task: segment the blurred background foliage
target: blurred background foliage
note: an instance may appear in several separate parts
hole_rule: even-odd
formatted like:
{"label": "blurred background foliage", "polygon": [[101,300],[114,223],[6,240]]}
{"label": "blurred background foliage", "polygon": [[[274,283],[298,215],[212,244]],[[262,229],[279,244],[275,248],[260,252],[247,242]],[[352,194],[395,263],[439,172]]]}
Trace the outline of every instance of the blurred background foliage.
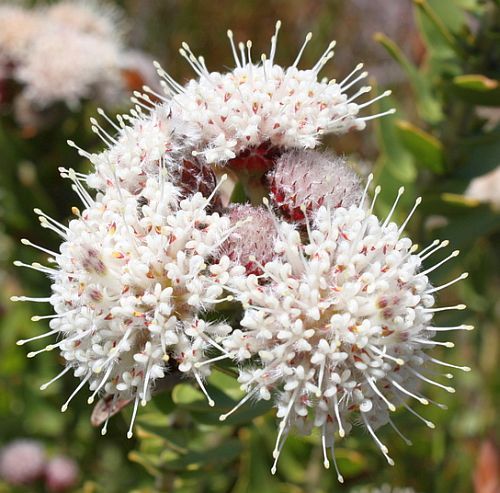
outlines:
{"label": "blurred background foliage", "polygon": [[[336,456],[347,483],[339,485],[333,472],[323,470],[317,437],[291,437],[283,452],[276,477],[269,474],[276,427],[273,411],[262,405],[247,408],[219,425],[220,412],[231,408],[241,392],[224,367],[208,380],[218,407],[209,409],[200,392],[184,382],[156,397],[138,416],[138,431],[133,440],[126,440],[127,408],[111,421],[106,437],[90,425],[91,410],[82,394],[64,415],[58,408],[75,386],[73,377],[64,378],[42,393],[38,387],[61,370],[56,352],[27,360],[25,347],[16,347],[16,340],[40,334],[42,322],[29,322],[31,315],[43,315],[36,306],[8,303],[9,296],[25,292],[35,295],[49,292],[48,281],[30,271],[12,268],[12,260],[35,261],[33,250],[18,247],[21,237],[56,249],[58,240],[39,228],[33,208],[38,206],[57,219],[66,220],[77,200],[56,169],[61,165],[85,171],[87,165],[66,143],[67,138],[94,152],[101,147],[87,120],[97,112],[93,102],[84,103],[77,111],[61,110],[56,121],[39,130],[20,128],[5,108],[0,115],[0,278],[0,445],[19,437],[33,437],[43,442],[51,453],[64,453],[77,460],[82,473],[77,492],[152,492],[156,491],[253,493],[349,491],[358,485],[389,484],[412,487],[419,493],[497,493],[498,483],[498,418],[500,377],[496,366],[499,356],[500,291],[499,274],[500,216],[493,206],[464,195],[472,180],[500,166],[500,2],[496,0],[320,0],[220,0],[211,3],[194,0],[124,0],[116,3],[129,20],[128,43],[151,54],[181,83],[193,75],[177,52],[182,41],[188,41],[194,52],[203,53],[209,66],[217,71],[233,64],[224,31],[230,27],[239,40],[253,39],[257,49],[266,50],[277,18],[283,21],[277,63],[290,64],[308,30],[315,34],[303,58],[303,66],[312,66],[332,38],[338,41],[337,53],[327,75],[341,78],[362,60],[372,75],[375,93],[393,89],[393,95],[383,100],[380,111],[396,106],[397,114],[370,123],[366,131],[328,139],[327,146],[346,156],[362,175],[373,171],[383,190],[376,205],[380,215],[387,212],[401,184],[407,188],[397,218],[402,221],[418,195],[425,199],[409,227],[413,239],[424,245],[436,238],[448,239],[463,253],[432,279],[437,283],[466,270],[471,275],[455,289],[447,290],[446,301],[468,303],[465,322],[476,325],[475,332],[454,332],[455,349],[446,351],[445,359],[474,368],[472,372],[456,374],[454,396],[428,388],[426,393],[450,409],[429,406],[418,410],[437,425],[432,431],[407,411],[398,413],[397,424],[413,443],[410,448],[391,431],[384,432],[397,466],[390,468],[366,434],[359,431],[340,444]],[[0,482],[0,492],[17,491]],[[453,322],[452,316],[442,317],[442,322]],[[33,342],[28,350],[43,347]]]}

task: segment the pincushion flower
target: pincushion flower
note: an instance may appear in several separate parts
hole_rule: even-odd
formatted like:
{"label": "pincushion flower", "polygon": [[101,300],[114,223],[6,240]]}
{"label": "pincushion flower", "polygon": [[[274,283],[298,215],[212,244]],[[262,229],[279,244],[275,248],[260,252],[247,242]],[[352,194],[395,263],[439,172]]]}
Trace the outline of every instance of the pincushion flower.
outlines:
{"label": "pincushion flower", "polygon": [[[438,345],[452,347],[452,343],[434,340],[436,333],[443,330],[466,329],[470,326],[436,327],[432,320],[435,312],[453,309],[464,309],[464,305],[435,308],[434,293],[468,275],[464,274],[444,286],[432,287],[427,275],[456,254],[457,250],[433,267],[424,268],[421,263],[448,242],[437,243],[417,254],[415,245],[402,233],[414,210],[400,227],[390,220],[393,210],[382,223],[372,212],[373,204],[368,209],[363,206],[367,190],[360,203],[347,209],[321,207],[312,217],[312,224],[307,224],[307,235],[304,239],[292,224],[282,222],[274,247],[275,259],[262,266],[262,276],[250,275],[232,279],[231,291],[245,308],[241,326],[224,341],[225,348],[241,365],[239,381],[247,394],[233,410],[222,416],[223,420],[249,399],[270,399],[274,394],[280,426],[275,446],[273,472],[289,431],[293,428],[308,434],[314,426],[320,429],[325,467],[329,467],[328,451],[330,447],[339,481],[343,481],[335,462],[335,435],[346,436],[355,422],[363,424],[389,463],[394,463],[375,431],[388,422],[400,434],[389,414],[399,406],[403,406],[419,417],[406,402],[410,398],[427,405],[429,401],[417,390],[423,381],[452,392],[453,388],[428,378],[428,367],[435,365],[453,366],[431,357],[426,351]],[[420,418],[429,426],[434,426],[424,418]]]}
{"label": "pincushion flower", "polygon": [[224,300],[222,293],[230,273],[229,259],[223,257],[210,268],[210,260],[238,225],[231,226],[229,218],[205,211],[212,197],[205,198],[199,192],[181,201],[178,189],[161,174],[150,174],[140,188],[132,193],[124,187],[109,184],[105,194],[98,194],[94,200],[79,182],[83,179],[72,170],[63,170],[63,174],[71,179],[86,208],[67,226],[58,223],[38,210],[42,226],[58,233],[64,239],[59,252],[49,252],[55,265],[47,267],[35,263],[31,267],[52,277],[52,296],[45,298],[14,297],[14,301],[50,302],[55,313],[48,316],[35,316],[34,320],[50,319],[50,331],[33,339],[54,335],[59,340],[28,356],[58,348],[67,365],[60,375],[41,387],[44,388],[70,370],[82,380],[61,409],[66,410],[71,399],[88,383],[92,392],[89,403],[102,391],[117,401],[134,399],[134,410],[129,432],[130,437],[139,402],[144,405],[150,399],[155,380],[164,376],[172,359],[179,371],[195,378],[204,392],[203,380],[210,372],[207,354],[211,349],[220,347],[217,341],[231,330],[225,323],[210,323],[202,319],[204,312]]}

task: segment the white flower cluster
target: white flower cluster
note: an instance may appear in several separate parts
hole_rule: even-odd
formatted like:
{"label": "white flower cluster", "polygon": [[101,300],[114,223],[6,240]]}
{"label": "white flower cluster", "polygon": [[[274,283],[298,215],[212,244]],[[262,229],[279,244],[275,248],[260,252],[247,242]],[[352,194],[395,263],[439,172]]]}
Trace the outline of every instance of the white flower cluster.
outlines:
{"label": "white flower cluster", "polygon": [[[275,259],[262,266],[263,275],[233,278],[229,288],[245,309],[240,329],[236,329],[223,343],[229,355],[241,362],[259,356],[258,364],[243,365],[239,380],[247,394],[237,407],[221,418],[225,418],[249,398],[268,399],[278,391],[277,405],[280,424],[274,455],[276,462],[290,428],[295,427],[307,434],[316,426],[321,430],[325,467],[329,466],[327,447],[334,453],[335,435],[346,436],[355,421],[362,422],[388,461],[392,465],[388,450],[375,433],[380,426],[389,423],[397,430],[389,414],[411,397],[424,404],[429,402],[417,391],[421,380],[454,392],[453,388],[434,381],[426,376],[424,365],[440,362],[429,357],[424,350],[437,344],[451,347],[453,343],[432,341],[437,329],[431,324],[434,312],[450,309],[464,309],[465,305],[435,308],[433,293],[448,285],[432,288],[426,275],[437,267],[421,270],[421,262],[448,243],[438,243],[417,255],[411,241],[401,236],[410,215],[401,227],[390,221],[390,214],[382,224],[377,217],[361,203],[347,209],[319,207],[304,238],[292,224],[282,223],[274,247]],[[455,282],[467,276],[461,274]],[[458,255],[456,250],[449,258]]]}
{"label": "white flower cluster", "polygon": [[[252,41],[235,46],[232,32],[228,31],[236,68],[226,73],[209,72],[202,57],[196,57],[185,42],[180,51],[199,77],[182,86],[157,64],[167,97],[161,96],[145,88],[149,92],[165,100],[171,109],[173,121],[182,129],[186,124],[197,126],[199,137],[192,151],[194,155],[203,157],[208,163],[224,163],[251,149],[264,145],[274,148],[315,148],[319,143],[322,135],[330,133],[340,134],[365,128],[367,121],[382,115],[359,116],[359,111],[380,98],[389,95],[389,91],[367,102],[358,103],[358,97],[370,91],[372,87],[364,86],[349,96],[347,91],[367,77],[367,72],[361,72],[364,64],[360,64],[340,82],[326,79],[318,80],[319,73],[333,56],[335,41],[329,45],[314,67],[307,69],[298,69],[302,54],[313,34],[308,34],[292,66],[284,68],[275,63],[278,34],[281,25],[278,21],[272,41],[269,55],[262,54],[256,62],[252,58]],[[147,94],[137,95],[145,103],[150,102]]]}
{"label": "white flower cluster", "polygon": [[[371,177],[364,191],[342,160],[304,149],[316,146],[320,134],[363,127],[365,119],[356,116],[360,107],[343,93],[362,76],[341,84],[316,81],[318,71],[332,55],[331,46],[312,70],[302,71],[296,67],[309,36],[292,67],[284,69],[274,64],[277,30],[269,54],[258,66],[251,59],[251,42],[237,55],[230,33],[237,69],[226,74],[208,73],[202,58],[195,58],[185,44],[182,50],[201,78],[182,87],[160,69],[170,95],[157,105],[145,94],[136,94],[134,111],[113,121],[101,112],[112,129],[111,133],[92,118],[92,128],[109,147],[98,155],[79,150],[96,168],[90,176],[63,169],[62,175],[70,179],[85,208],[66,227],[37,210],[42,226],[53,230],[64,238],[59,253],[36,247],[50,255],[53,266],[17,264],[47,273],[53,280],[53,294],[46,298],[14,297],[18,300],[50,303],[56,313],[34,319],[50,319],[51,331],[33,339],[56,335],[60,341],[30,355],[58,348],[68,366],[45,387],[70,370],[82,380],[63,407],[88,383],[92,393],[89,402],[101,393],[114,402],[134,401],[131,433],[139,403],[145,404],[150,398],[156,382],[171,370],[193,376],[212,405],[203,383],[214,363],[229,358],[237,364],[244,397],[221,421],[251,399],[275,399],[280,423],[274,454],[273,472],[290,429],[308,433],[315,427],[320,429],[325,467],[329,467],[329,448],[340,480],[344,481],[335,462],[335,436],[344,437],[357,422],[365,427],[391,465],[393,461],[375,431],[388,422],[406,440],[389,416],[400,405],[433,427],[406,403],[410,398],[427,405],[430,401],[418,391],[423,381],[453,392],[452,388],[432,379],[431,364],[468,370],[430,357],[426,351],[437,345],[452,347],[452,343],[433,340],[437,332],[471,327],[436,327],[432,322],[434,312],[465,306],[434,308],[434,293],[466,277],[466,273],[439,287],[431,287],[427,275],[459,252],[426,269],[421,263],[448,244],[437,241],[421,252],[402,234],[420,200],[400,227],[390,221],[402,192],[402,188],[388,216],[382,222],[372,213],[379,187],[370,206],[365,204]],[[265,196],[266,210],[250,204],[224,207],[217,196],[219,188],[209,164],[238,160],[238,166],[250,166],[263,147],[274,149],[267,155],[269,175],[258,182],[272,202]],[[241,323],[232,327],[216,316],[219,302],[234,302],[231,307],[242,315]],[[301,212],[300,218],[283,212],[279,191]]]}
{"label": "white flower cluster", "polygon": [[204,390],[202,381],[209,373],[209,365],[202,366],[208,349],[221,346],[216,342],[231,331],[225,323],[208,323],[201,318],[202,314],[223,300],[223,287],[231,273],[229,259],[224,257],[210,267],[207,260],[214,255],[232,232],[229,218],[205,211],[211,200],[198,193],[180,201],[178,189],[161,175],[150,174],[140,190],[132,193],[124,187],[109,186],[107,192],[93,200],[80,183],[81,178],[71,170],[64,170],[63,175],[72,179],[86,207],[66,228],[38,210],[42,226],[53,230],[64,238],[59,253],[51,252],[56,267],[35,267],[53,277],[52,297],[37,301],[50,301],[55,312],[52,316],[35,318],[49,318],[51,331],[45,335],[58,334],[60,341],[45,347],[42,352],[58,348],[68,365],[63,374],[70,370],[83,380],[63,406],[63,412],[73,397],[87,382],[93,392],[90,403],[102,390],[117,400],[135,399],[134,416],[140,401],[143,405],[151,398],[151,389],[155,380],[164,376],[171,357],[181,372],[190,373]]}
{"label": "white flower cluster", "polygon": [[18,121],[23,124],[33,124],[36,120],[36,113],[45,110],[55,104],[61,102],[74,109],[83,99],[94,98],[106,104],[115,104],[126,97],[126,81],[122,71],[131,69],[130,64],[137,64],[129,57],[122,42],[119,16],[113,8],[101,5],[97,1],[65,0],[62,2],[30,9],[14,3],[0,6],[0,81],[12,81],[19,87],[14,95],[0,95],[0,103],[12,97]]}

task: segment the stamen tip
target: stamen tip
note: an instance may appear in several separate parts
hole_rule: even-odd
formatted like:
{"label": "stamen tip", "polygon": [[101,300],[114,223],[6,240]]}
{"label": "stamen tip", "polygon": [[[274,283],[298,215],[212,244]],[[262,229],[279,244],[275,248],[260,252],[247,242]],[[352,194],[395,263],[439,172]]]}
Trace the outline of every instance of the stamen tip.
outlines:
{"label": "stamen tip", "polygon": [[421,404],[425,405],[429,405],[429,401],[427,399],[423,398],[419,400]]}
{"label": "stamen tip", "polygon": [[274,475],[275,475],[277,470],[276,471],[276,466],[272,466],[271,470],[271,474]]}
{"label": "stamen tip", "polygon": [[210,407],[214,407],[215,406],[215,402],[211,399],[207,401],[209,402],[208,403]]}
{"label": "stamen tip", "polygon": [[220,415],[219,417],[219,421],[223,422],[224,421],[227,419],[227,415]]}
{"label": "stamen tip", "polygon": [[24,340],[19,340],[15,343],[19,346],[21,346],[25,344],[27,342]]}
{"label": "stamen tip", "polygon": [[396,407],[392,404],[391,403],[388,407],[391,412],[395,412],[396,411]]}
{"label": "stamen tip", "polygon": [[91,403],[92,405],[94,401],[94,397],[90,396],[92,397],[90,397],[87,399],[87,403],[90,405]]}
{"label": "stamen tip", "polygon": [[61,408],[61,412],[63,413],[67,411],[68,407],[67,403],[66,405],[65,403]]}
{"label": "stamen tip", "polygon": [[330,462],[327,460],[326,459],[323,463],[325,469],[329,469],[330,465]]}
{"label": "stamen tip", "polygon": [[446,342],[445,341],[444,346],[448,348],[452,348],[456,346],[455,345],[453,342]]}
{"label": "stamen tip", "polygon": [[447,392],[451,393],[455,393],[456,392],[455,388],[451,387],[447,387],[445,388]]}
{"label": "stamen tip", "polygon": [[133,433],[132,431],[128,431],[127,434],[127,438],[130,439],[133,437]]}
{"label": "stamen tip", "polygon": [[342,484],[344,483],[344,479],[342,475],[341,477],[340,473],[337,477],[338,481]]}

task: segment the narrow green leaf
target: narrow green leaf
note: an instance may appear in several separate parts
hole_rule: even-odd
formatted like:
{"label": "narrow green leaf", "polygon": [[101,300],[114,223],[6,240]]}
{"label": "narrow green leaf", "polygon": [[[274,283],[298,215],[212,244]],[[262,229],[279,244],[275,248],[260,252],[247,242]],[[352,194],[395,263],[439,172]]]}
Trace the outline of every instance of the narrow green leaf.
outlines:
{"label": "narrow green leaf", "polygon": [[492,79],[480,74],[468,74],[457,76],[453,79],[452,86],[455,94],[462,99],[472,104],[491,106],[500,106],[500,81]]}
{"label": "narrow green leaf", "polygon": [[412,86],[414,92],[417,98],[417,108],[422,118],[430,123],[438,123],[443,117],[439,102],[432,94],[430,79],[419,72],[417,68],[403,53],[396,43],[382,33],[376,33],[373,38],[382,45],[393,59],[399,64],[406,73]]}
{"label": "narrow green leaf", "polygon": [[406,121],[398,120],[396,124],[400,138],[404,145],[414,155],[416,165],[424,167],[437,174],[441,174],[445,171],[443,146],[440,141],[430,134]]}

